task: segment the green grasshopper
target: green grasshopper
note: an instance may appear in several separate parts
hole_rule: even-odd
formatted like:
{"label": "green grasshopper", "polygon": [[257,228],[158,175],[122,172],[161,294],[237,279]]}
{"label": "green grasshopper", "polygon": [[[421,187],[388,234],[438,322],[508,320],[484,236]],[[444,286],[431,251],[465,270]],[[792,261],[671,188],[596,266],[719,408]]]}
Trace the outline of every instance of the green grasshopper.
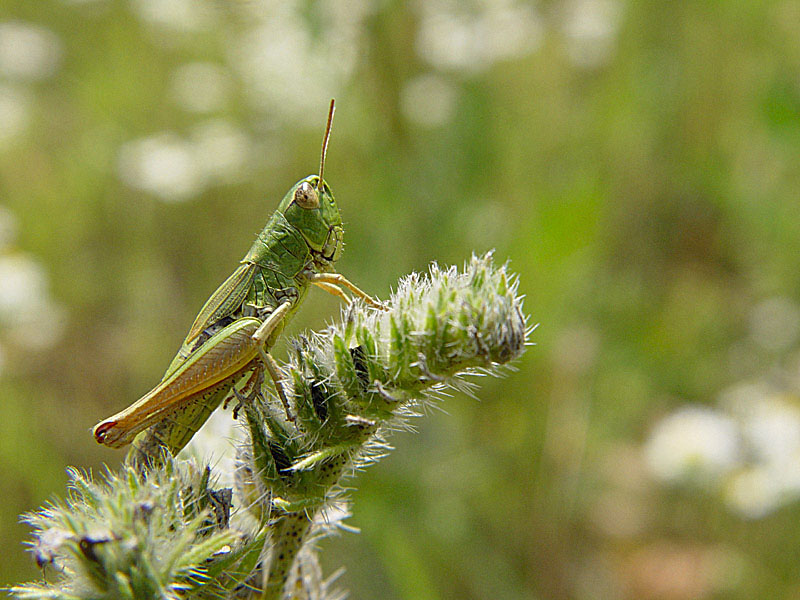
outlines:
{"label": "green grasshopper", "polygon": [[174,455],[181,450],[220,403],[231,394],[242,398],[236,387],[244,382],[243,389],[260,390],[264,369],[271,376],[289,421],[295,420],[283,389],[279,369],[269,352],[287,322],[297,311],[311,283],[349,302],[343,287],[375,307],[382,306],[333,269],[343,248],[343,226],[338,208],[330,189],[322,177],[334,110],[332,99],[323,143],[319,174],[303,178],[290,189],[238,267],[217,289],[202,307],[177,354],[159,384],[127,408],[96,425],[92,432],[98,443],[117,448],[129,443],[146,429],[151,429],[137,438],[137,443],[153,444],[153,438]]}

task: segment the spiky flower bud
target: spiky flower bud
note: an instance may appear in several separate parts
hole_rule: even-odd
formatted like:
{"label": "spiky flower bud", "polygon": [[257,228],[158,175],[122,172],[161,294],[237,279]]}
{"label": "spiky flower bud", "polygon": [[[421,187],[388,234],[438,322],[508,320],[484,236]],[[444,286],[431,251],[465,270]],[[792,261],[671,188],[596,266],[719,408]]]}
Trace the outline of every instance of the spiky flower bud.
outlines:
{"label": "spiky flower bud", "polygon": [[[463,378],[471,374],[497,374],[503,365],[520,356],[530,333],[517,292],[516,278],[494,265],[490,254],[470,259],[463,271],[432,266],[427,276],[413,274],[403,279],[382,311],[356,302],[343,311],[343,320],[325,330],[292,340],[289,362],[282,367],[293,420],[288,420],[283,406],[267,386],[258,386],[240,410],[248,433],[238,452],[236,480],[239,531],[233,534],[212,498],[227,497],[189,480],[172,460],[154,461],[166,465],[139,479],[130,466],[98,488],[81,475],[78,488],[96,490],[29,516],[41,560],[62,564],[56,583],[15,588],[12,592],[26,598],[215,598],[330,599],[335,596],[319,572],[311,542],[341,522],[341,478],[379,459],[387,451],[386,434],[407,425],[407,420],[449,387],[470,393],[473,386]],[[85,552],[80,545],[95,525],[107,523],[107,532]],[[134,513],[147,498],[147,529]],[[135,596],[120,593],[135,582],[145,593]],[[188,487],[196,499],[188,510],[182,490]],[[161,563],[158,558],[167,554],[172,560]]]}
{"label": "spiky flower bud", "polygon": [[203,598],[228,598],[223,581],[228,576],[207,568],[243,551],[247,544],[239,533],[228,527],[231,502],[230,490],[215,490],[210,487],[210,469],[197,467],[193,462],[165,460],[163,469],[143,477],[131,467],[124,467],[117,473],[107,472],[98,482],[88,474],[71,468],[68,497],[22,518],[34,528],[32,551],[45,576],[49,570],[56,580],[51,583],[33,583],[10,589],[18,598],[52,598],[56,599],[89,598],[115,600],[154,598],[174,599],[185,598],[188,591],[204,588]]}

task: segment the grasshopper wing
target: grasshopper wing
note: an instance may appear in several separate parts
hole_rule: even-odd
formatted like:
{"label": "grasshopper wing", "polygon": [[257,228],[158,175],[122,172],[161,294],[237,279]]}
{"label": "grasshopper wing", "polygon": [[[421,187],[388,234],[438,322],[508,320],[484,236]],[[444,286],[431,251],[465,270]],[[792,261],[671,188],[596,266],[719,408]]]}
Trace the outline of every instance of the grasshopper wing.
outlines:
{"label": "grasshopper wing", "polygon": [[130,442],[137,433],[169,416],[172,412],[193,402],[202,402],[209,399],[209,393],[222,386],[233,377],[248,369],[252,360],[258,356],[258,348],[251,338],[261,324],[259,319],[247,317],[235,321],[214,335],[178,368],[155,387],[132,405],[95,426],[93,433],[99,443],[113,447],[121,447]]}
{"label": "grasshopper wing", "polygon": [[205,328],[223,318],[230,315],[239,308],[246,297],[257,267],[252,263],[241,263],[237,269],[223,282],[206,302],[197,316],[188,334],[184,343],[189,343],[199,336]]}

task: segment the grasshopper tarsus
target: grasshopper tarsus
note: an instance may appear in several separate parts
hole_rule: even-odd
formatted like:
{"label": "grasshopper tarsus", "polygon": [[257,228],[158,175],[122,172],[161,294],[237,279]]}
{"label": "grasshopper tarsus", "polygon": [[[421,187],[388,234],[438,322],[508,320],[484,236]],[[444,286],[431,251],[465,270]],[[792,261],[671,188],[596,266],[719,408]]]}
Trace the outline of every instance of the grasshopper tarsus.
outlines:
{"label": "grasshopper tarsus", "polygon": [[239,415],[239,411],[243,408],[244,408],[244,404],[240,398],[239,400],[232,410],[232,416],[234,420],[238,420]]}
{"label": "grasshopper tarsus", "polygon": [[254,402],[260,393],[260,390],[263,383],[263,370],[258,367],[253,369],[252,374],[243,387],[243,390],[250,390],[245,394],[240,392],[233,388],[233,393],[237,400],[237,404],[233,407],[232,415],[234,420],[238,420],[239,411],[248,403]]}

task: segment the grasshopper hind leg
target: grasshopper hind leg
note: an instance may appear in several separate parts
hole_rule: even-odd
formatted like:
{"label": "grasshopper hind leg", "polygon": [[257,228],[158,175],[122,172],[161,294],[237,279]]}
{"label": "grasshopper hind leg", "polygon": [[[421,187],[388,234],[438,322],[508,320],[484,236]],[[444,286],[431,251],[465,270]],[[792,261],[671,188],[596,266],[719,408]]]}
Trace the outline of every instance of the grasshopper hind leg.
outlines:
{"label": "grasshopper hind leg", "polygon": [[189,403],[179,408],[154,425],[137,435],[133,441],[126,460],[129,464],[137,466],[140,471],[163,465],[167,455],[175,456],[181,451],[234,387],[232,380],[206,392],[202,401]]}

